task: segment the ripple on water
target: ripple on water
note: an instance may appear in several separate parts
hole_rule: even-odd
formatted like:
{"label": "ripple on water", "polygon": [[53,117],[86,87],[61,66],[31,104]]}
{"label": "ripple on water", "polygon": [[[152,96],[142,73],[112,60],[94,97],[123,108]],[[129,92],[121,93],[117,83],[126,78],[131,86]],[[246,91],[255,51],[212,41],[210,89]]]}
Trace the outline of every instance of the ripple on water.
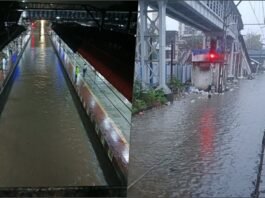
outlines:
{"label": "ripple on water", "polygon": [[[252,181],[256,179],[256,171],[258,155],[260,148],[263,130],[265,129],[265,76],[263,75],[251,81],[244,80],[237,85],[233,90],[222,95],[213,96],[210,100],[205,98],[195,99],[191,96],[176,102],[173,105],[147,112],[142,115],[132,117],[133,125],[131,132],[131,146],[130,171],[129,183],[140,177],[148,170],[150,171],[137,183],[133,187],[129,189],[129,194],[132,197],[139,195],[146,197],[157,197],[165,194],[169,197],[183,197],[187,196],[214,197],[225,197],[230,196],[249,197],[253,189]],[[151,171],[149,167],[153,167]]]}
{"label": "ripple on water", "polygon": [[24,54],[19,65],[20,73],[18,79],[13,85],[0,120],[0,186],[68,186],[73,184],[85,186],[90,185],[107,185],[95,153],[87,135],[72,98],[58,64],[58,61],[48,41],[46,43],[47,48],[39,48],[37,38],[34,49],[29,45]]}

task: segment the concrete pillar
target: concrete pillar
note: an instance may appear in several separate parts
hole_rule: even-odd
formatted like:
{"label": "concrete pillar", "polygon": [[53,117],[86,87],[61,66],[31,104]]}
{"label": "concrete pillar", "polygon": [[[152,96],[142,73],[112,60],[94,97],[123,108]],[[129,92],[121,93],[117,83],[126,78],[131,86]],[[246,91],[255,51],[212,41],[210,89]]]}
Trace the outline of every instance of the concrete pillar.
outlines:
{"label": "concrete pillar", "polygon": [[141,66],[140,73],[140,77],[142,82],[142,86],[145,87],[148,79],[147,78],[148,72],[146,71],[147,69],[146,60],[145,62],[146,57],[146,53],[147,47],[146,49],[145,35],[147,27],[147,16],[146,18],[147,12],[147,7],[146,2],[145,0],[141,0],[139,1],[140,7],[140,44],[140,68]]}
{"label": "concrete pillar", "polygon": [[233,78],[234,76],[233,70],[235,69],[233,69],[234,65],[234,49],[235,51],[234,46],[234,40],[232,43],[230,55],[230,60],[228,72],[228,76],[229,78]]}
{"label": "concrete pillar", "polygon": [[242,49],[240,47],[239,54],[239,62],[238,60],[239,64],[238,73],[238,77],[241,78],[243,77],[242,72],[243,57],[242,53]]}
{"label": "concrete pillar", "polygon": [[203,34],[203,49],[206,49],[207,45],[207,35]]}
{"label": "concrete pillar", "polygon": [[162,88],[166,94],[169,94],[171,91],[168,87],[166,83],[166,60],[165,56],[166,50],[165,42],[166,32],[166,9],[167,1],[165,0],[158,0],[159,14],[159,88]]}

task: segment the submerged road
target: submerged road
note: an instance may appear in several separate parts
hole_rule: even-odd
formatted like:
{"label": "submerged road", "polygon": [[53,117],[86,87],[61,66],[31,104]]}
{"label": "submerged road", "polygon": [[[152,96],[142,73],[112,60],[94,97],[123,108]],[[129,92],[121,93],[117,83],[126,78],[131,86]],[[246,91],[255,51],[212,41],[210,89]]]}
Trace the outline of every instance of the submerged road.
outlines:
{"label": "submerged road", "polygon": [[254,190],[253,182],[256,180],[263,133],[265,126],[265,75],[261,74],[251,81],[247,80],[243,80],[236,86],[228,92],[223,95],[216,95],[209,99],[200,95],[190,95],[176,102],[172,105],[148,111],[141,115],[134,116],[132,120],[133,124],[131,132],[130,162],[129,171],[129,186],[128,197],[200,197],[249,197]]}
{"label": "submerged road", "polygon": [[108,184],[90,140],[86,130],[82,122],[68,87],[61,69],[60,63],[53,49],[50,40],[46,34],[41,35],[35,30],[17,67],[12,87],[3,110],[0,115],[0,187],[29,187],[52,186],[88,186],[99,185],[103,186]]}

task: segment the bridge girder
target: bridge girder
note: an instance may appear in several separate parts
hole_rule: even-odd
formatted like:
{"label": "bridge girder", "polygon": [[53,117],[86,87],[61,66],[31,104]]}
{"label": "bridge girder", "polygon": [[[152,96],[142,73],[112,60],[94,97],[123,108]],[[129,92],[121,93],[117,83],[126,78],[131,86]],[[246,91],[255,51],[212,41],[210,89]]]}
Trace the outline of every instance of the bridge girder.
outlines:
{"label": "bridge girder", "polygon": [[[240,14],[232,0],[230,1],[218,1],[219,10],[215,10],[217,13],[210,9],[211,5],[206,2],[211,2],[217,4],[216,1],[186,1],[164,0],[140,0],[139,8],[140,10],[140,15],[138,23],[138,29],[140,29],[137,34],[137,42],[138,44],[136,48],[136,77],[138,79],[146,85],[152,85],[153,79],[157,79],[159,87],[166,85],[166,79],[160,75],[165,75],[166,68],[166,64],[163,58],[165,53],[165,44],[161,37],[165,37],[165,28],[163,24],[165,20],[165,15],[203,31],[207,35],[214,38],[218,37],[224,39],[231,36],[234,40],[238,40],[239,31],[242,29],[242,22]],[[157,14],[158,18],[153,20],[148,17],[152,12]],[[163,16],[161,9],[162,1],[165,7],[166,14]],[[230,27],[231,22],[235,21],[236,26]],[[162,24],[157,23],[158,19]],[[158,65],[156,69],[155,65]]]}

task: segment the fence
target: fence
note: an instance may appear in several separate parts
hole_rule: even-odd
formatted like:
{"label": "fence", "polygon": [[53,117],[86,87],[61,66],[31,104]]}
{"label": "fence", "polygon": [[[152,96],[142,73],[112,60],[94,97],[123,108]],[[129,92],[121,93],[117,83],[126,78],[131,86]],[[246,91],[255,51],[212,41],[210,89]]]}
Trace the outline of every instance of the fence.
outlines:
{"label": "fence", "polygon": [[[178,79],[181,83],[185,83],[191,81],[192,71],[192,65],[190,64],[184,65],[177,64],[173,65],[173,78],[174,78]],[[157,86],[159,83],[159,72],[158,63],[153,63],[152,66],[152,70],[155,71],[156,71],[157,75],[155,75],[149,78],[149,82],[144,82],[148,85],[153,86]],[[140,63],[136,63],[135,68],[135,79],[141,82],[143,77],[142,74],[142,69],[144,68],[141,68]],[[172,65],[168,64],[166,66],[166,77],[167,83],[169,83],[171,78],[171,66]]]}
{"label": "fence", "polygon": [[[192,65],[181,65],[175,64],[177,65],[173,65],[173,78],[174,78],[178,79],[181,83],[185,83],[189,81],[191,81],[192,69]],[[167,65],[166,68],[166,74],[167,76],[166,75],[167,82],[170,82],[171,76],[171,65]]]}

